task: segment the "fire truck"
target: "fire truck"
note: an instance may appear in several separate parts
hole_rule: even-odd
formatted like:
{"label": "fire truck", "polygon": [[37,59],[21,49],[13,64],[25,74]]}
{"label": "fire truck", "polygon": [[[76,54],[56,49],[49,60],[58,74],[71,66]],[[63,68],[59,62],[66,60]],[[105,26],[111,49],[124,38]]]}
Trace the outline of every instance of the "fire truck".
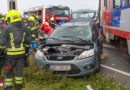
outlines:
{"label": "fire truck", "polygon": [[50,5],[49,6],[45,6],[35,7],[31,8],[24,12],[24,15],[31,16],[31,13],[34,13],[39,16],[40,19],[42,24],[46,22],[50,23],[48,22],[50,22],[50,18],[53,17],[54,17],[55,22],[58,24],[67,23],[65,22],[70,22],[71,18],[71,11],[69,7],[65,6],[57,5],[59,6]]}
{"label": "fire truck", "polygon": [[130,0],[99,0],[99,19],[100,17],[99,21],[106,36],[106,40],[110,42],[112,41],[113,42],[118,46],[119,46],[120,49],[126,53],[130,55]]}

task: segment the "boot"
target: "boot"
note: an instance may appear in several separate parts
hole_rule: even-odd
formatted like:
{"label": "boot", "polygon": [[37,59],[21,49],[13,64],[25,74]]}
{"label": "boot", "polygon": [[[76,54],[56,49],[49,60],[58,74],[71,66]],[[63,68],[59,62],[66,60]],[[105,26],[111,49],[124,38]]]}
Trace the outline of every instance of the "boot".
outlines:
{"label": "boot", "polygon": [[7,86],[6,85],[5,90],[12,90],[12,86]]}
{"label": "boot", "polygon": [[20,84],[15,84],[15,90],[22,90],[22,85]]}

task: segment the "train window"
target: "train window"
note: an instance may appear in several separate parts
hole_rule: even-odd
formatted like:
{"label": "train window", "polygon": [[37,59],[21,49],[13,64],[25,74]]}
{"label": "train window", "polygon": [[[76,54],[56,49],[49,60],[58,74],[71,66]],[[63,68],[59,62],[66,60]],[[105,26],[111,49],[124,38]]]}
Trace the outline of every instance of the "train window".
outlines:
{"label": "train window", "polygon": [[113,0],[113,8],[116,9],[121,7],[121,0]]}
{"label": "train window", "polygon": [[104,0],[104,8],[105,6],[108,11],[109,8],[109,0]]}
{"label": "train window", "polygon": [[130,0],[127,0],[127,4],[130,4]]}

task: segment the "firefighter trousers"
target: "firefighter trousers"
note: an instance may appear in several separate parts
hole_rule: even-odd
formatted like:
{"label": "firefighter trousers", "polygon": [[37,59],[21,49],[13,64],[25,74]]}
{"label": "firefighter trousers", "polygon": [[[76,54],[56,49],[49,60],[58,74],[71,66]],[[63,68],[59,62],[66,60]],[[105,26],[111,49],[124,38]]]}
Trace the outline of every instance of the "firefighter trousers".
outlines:
{"label": "firefighter trousers", "polygon": [[25,57],[23,58],[18,58],[8,59],[7,57],[6,64],[5,68],[8,69],[8,66],[11,66],[12,67],[6,75],[5,81],[5,85],[8,86],[12,86],[14,83],[14,81],[16,85],[22,85],[23,83],[23,70],[25,62]]}
{"label": "firefighter trousers", "polygon": [[1,77],[1,72],[4,65],[5,57],[4,59],[3,55],[1,56],[0,54],[0,75]]}

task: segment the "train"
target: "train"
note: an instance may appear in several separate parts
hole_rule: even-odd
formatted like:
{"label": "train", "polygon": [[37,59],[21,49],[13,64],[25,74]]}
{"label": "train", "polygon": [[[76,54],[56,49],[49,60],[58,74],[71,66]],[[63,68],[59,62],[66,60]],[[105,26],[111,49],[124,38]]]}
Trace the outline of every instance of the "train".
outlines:
{"label": "train", "polygon": [[111,42],[111,41],[115,43],[117,47],[118,45],[119,47],[123,52],[127,53],[128,57],[130,54],[130,0],[99,0],[99,22],[102,28],[102,29],[106,36],[106,41]]}

